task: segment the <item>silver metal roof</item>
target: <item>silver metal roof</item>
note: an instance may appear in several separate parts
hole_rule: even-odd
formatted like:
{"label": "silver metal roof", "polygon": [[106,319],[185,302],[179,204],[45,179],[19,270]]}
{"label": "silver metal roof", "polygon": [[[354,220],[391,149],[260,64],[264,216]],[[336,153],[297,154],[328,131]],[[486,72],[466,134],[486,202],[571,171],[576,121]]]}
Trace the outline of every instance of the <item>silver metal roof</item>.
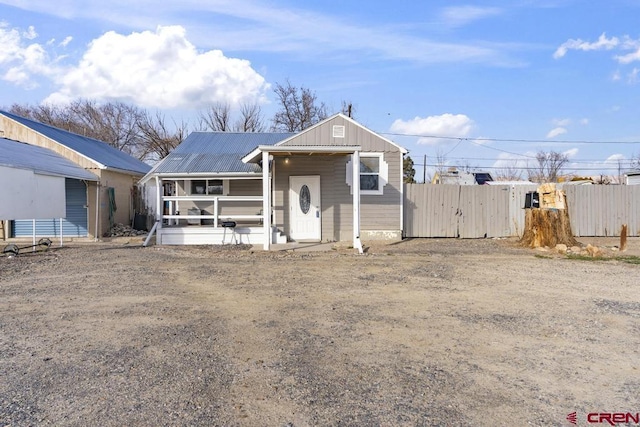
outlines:
{"label": "silver metal roof", "polygon": [[245,155],[260,145],[273,145],[293,135],[293,133],[243,133],[221,132],[193,132],[172,152],[155,166],[153,172],[161,174],[208,173],[261,173],[261,167],[256,164],[245,164],[241,160]]}
{"label": "silver metal roof", "polygon": [[96,175],[84,169],[67,159],[48,149],[16,141],[0,138],[0,166],[4,166],[31,170],[39,174],[57,176],[82,180],[95,181],[100,180]]}
{"label": "silver metal roof", "polygon": [[1,114],[47,137],[103,165],[108,169],[111,168],[125,171],[129,171],[141,175],[146,174],[152,167],[137,159],[132,156],[113,147],[104,142],[91,138],[86,137],[19,116],[4,111],[0,111]]}

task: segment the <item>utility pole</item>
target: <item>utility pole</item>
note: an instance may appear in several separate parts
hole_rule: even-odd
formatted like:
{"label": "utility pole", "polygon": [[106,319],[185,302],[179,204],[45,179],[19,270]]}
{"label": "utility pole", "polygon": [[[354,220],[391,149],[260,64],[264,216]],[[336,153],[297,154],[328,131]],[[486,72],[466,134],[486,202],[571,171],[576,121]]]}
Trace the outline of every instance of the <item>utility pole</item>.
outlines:
{"label": "utility pole", "polygon": [[423,183],[426,183],[426,171],[427,163],[426,165],[427,158],[426,153],[423,158]]}

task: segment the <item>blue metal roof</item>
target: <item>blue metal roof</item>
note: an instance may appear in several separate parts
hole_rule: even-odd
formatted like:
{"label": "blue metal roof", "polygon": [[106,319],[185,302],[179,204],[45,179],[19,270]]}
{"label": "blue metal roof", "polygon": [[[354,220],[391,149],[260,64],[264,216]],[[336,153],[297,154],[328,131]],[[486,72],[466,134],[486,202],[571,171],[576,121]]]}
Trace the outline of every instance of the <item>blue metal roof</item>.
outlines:
{"label": "blue metal roof", "polygon": [[260,173],[262,168],[256,164],[246,164],[241,161],[242,157],[261,145],[274,145],[281,141],[294,135],[293,133],[243,133],[221,132],[193,132],[172,152],[154,167],[153,172],[165,174],[170,173]]}
{"label": "blue metal roof", "polygon": [[56,153],[48,149],[16,141],[0,138],[0,166],[4,166],[31,170],[39,174],[58,176],[82,180],[95,181],[100,180],[97,176]]}
{"label": "blue metal roof", "polygon": [[1,114],[47,137],[66,147],[75,151],[103,165],[108,169],[109,168],[132,172],[142,175],[146,174],[151,168],[149,165],[111,146],[106,143],[92,138],[86,137],[35,121],[0,110]]}

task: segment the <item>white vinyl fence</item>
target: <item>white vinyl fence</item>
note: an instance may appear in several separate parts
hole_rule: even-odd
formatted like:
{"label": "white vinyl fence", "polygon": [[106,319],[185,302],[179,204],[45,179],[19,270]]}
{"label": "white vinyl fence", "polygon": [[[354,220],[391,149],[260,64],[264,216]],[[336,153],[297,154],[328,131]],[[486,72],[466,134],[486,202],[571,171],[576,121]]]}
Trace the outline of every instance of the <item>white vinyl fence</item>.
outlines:
{"label": "white vinyl fence", "polygon": [[[524,206],[526,193],[536,190],[537,186],[498,186],[474,186],[419,184],[405,184],[404,221],[404,237],[440,237],[483,238],[521,236],[524,228]],[[637,236],[640,231],[640,186],[608,185],[566,185],[562,188],[566,194],[573,234],[577,236],[618,236],[622,225],[627,223],[629,236]]]}

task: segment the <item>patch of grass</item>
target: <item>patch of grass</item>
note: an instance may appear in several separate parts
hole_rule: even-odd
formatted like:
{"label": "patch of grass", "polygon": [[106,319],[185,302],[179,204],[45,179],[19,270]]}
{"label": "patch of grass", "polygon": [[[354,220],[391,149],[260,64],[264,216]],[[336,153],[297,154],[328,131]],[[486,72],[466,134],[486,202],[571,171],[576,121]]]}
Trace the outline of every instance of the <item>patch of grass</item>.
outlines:
{"label": "patch of grass", "polygon": [[567,259],[583,261],[610,261],[614,260],[631,264],[640,265],[640,256],[627,256],[599,257],[593,257],[586,255],[572,254],[568,254]]}
{"label": "patch of grass", "polygon": [[612,258],[606,258],[601,256],[597,257],[593,257],[588,255],[574,254],[567,254],[567,259],[583,261],[608,261],[614,259]]}
{"label": "patch of grass", "polygon": [[538,254],[534,254],[534,257],[542,259],[552,259],[553,257],[548,255]]}

